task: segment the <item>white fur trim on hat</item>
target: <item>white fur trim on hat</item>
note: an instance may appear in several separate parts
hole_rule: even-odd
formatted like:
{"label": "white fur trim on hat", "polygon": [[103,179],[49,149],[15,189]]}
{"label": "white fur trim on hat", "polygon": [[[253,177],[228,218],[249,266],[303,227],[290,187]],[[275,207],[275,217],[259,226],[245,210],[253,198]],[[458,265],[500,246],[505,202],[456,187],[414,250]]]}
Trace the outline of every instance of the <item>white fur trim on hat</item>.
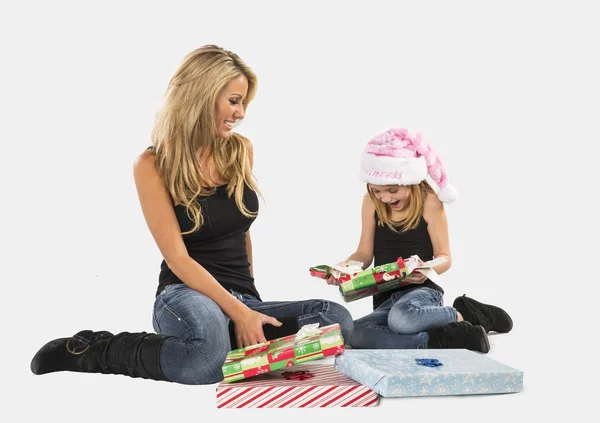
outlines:
{"label": "white fur trim on hat", "polygon": [[385,156],[378,156],[362,152],[361,169],[359,178],[363,182],[379,185],[413,185],[419,183],[425,179],[428,173],[427,163],[424,157],[401,158]]}
{"label": "white fur trim on hat", "polygon": [[444,165],[433,149],[424,139],[420,133],[403,128],[391,128],[379,134],[369,141],[361,157],[361,165],[360,180],[368,183],[382,185],[413,185],[424,181],[428,175],[437,185],[439,189],[437,195],[441,202],[448,203],[454,202],[457,197],[456,189],[450,183]]}

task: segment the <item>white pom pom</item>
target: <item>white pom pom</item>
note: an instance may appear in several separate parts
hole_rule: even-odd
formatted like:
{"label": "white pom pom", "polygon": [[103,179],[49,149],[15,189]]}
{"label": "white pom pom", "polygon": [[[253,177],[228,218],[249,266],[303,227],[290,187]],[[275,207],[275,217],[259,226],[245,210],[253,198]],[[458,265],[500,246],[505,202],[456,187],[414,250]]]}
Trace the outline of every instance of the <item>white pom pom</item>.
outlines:
{"label": "white pom pom", "polygon": [[451,185],[448,185],[438,191],[437,195],[440,200],[444,203],[451,203],[455,201],[457,197],[457,191],[455,187]]}

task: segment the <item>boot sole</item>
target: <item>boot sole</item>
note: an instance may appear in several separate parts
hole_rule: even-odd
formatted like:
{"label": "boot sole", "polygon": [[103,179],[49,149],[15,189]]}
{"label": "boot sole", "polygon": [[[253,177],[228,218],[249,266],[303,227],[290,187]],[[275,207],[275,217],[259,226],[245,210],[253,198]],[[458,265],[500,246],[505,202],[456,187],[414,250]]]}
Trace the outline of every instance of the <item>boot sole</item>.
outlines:
{"label": "boot sole", "polygon": [[480,342],[480,347],[479,351],[483,353],[488,353],[491,348],[490,345],[488,337],[484,327],[480,325],[475,326],[480,330],[483,336],[483,339],[481,343]]}

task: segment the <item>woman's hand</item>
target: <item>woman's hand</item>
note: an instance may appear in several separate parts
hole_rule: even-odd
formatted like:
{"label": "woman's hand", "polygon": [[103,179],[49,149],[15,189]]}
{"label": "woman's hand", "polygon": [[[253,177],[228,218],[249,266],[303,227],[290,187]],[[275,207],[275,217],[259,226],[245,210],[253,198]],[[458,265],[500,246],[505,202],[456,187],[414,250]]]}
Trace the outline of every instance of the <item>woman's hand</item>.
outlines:
{"label": "woman's hand", "polygon": [[425,275],[417,271],[413,271],[409,276],[402,280],[402,282],[404,282],[412,284],[420,284],[424,283],[427,278]]}
{"label": "woman's hand", "polygon": [[262,327],[265,324],[270,324],[277,327],[279,327],[283,324],[276,319],[250,309],[249,309],[236,319],[233,319],[236,339],[237,344],[239,348],[245,347],[265,342],[266,340]]}

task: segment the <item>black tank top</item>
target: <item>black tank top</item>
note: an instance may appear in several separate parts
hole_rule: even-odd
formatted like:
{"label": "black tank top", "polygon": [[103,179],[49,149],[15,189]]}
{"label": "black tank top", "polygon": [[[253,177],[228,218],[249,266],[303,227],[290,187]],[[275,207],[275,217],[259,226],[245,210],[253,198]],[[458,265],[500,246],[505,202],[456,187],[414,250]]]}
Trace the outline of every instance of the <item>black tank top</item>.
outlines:
{"label": "black tank top", "polygon": [[[234,198],[229,198],[227,194],[227,186],[223,185],[216,188],[215,193],[199,200],[204,221],[200,228],[194,232],[182,236],[189,255],[209,272],[225,289],[253,295],[260,299],[250,272],[250,266],[246,246],[246,234],[254,220],[243,215],[236,205]],[[183,283],[171,270],[163,259],[161,266],[157,295],[169,284]],[[243,203],[250,212],[257,212],[259,207],[257,194],[246,185],[243,196]],[[177,205],[175,211],[181,230],[185,232],[193,228],[193,221],[188,217],[184,206]]]}
{"label": "black tank top", "polygon": [[[396,232],[392,230],[386,225],[380,226],[377,215],[375,212],[376,226],[374,240],[374,265],[376,266],[397,261],[399,257],[406,259],[413,255],[417,255],[424,261],[428,261],[433,259],[433,248],[427,228],[427,223],[424,218],[420,219],[418,226],[414,229],[403,232]],[[388,299],[395,292],[402,290],[412,290],[421,287],[426,287],[438,290],[443,293],[443,289],[428,279],[422,284],[418,284],[408,285],[394,290],[379,294],[373,295],[373,309],[375,309]]]}

